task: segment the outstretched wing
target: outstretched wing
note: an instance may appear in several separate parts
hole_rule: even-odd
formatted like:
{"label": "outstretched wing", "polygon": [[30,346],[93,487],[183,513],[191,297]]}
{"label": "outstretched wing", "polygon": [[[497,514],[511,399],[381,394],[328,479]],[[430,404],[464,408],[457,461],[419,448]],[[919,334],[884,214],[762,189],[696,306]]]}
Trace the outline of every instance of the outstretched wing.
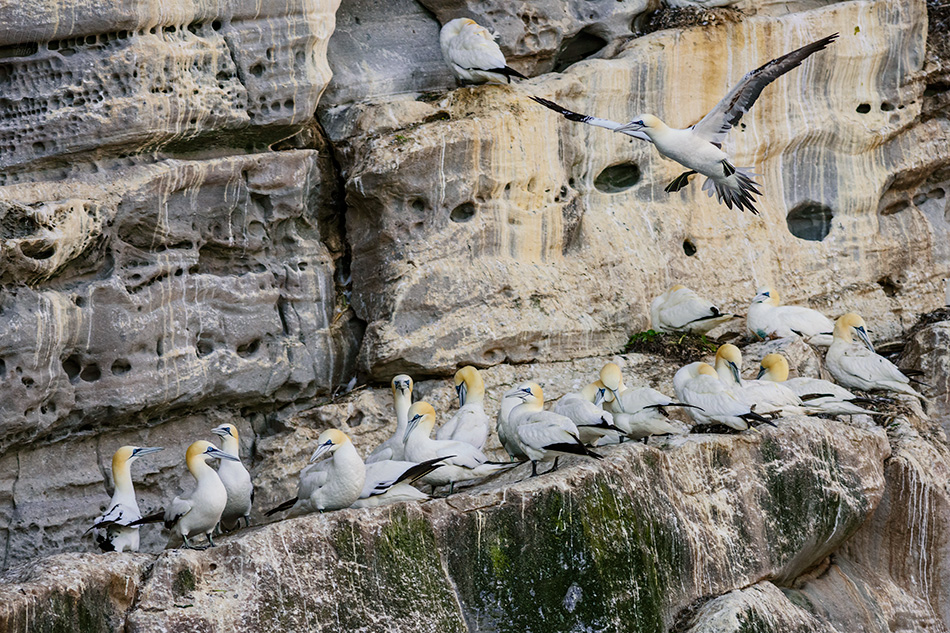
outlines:
{"label": "outstretched wing", "polygon": [[[529,97],[536,102],[562,115],[567,119],[615,131],[624,124],[609,120],[594,117],[574,112],[563,107],[549,100],[534,96]],[[621,133],[652,143],[651,139],[644,133],[640,131],[629,131],[625,130]]]}
{"label": "outstretched wing", "polygon": [[768,62],[762,66],[746,74],[738,84],[708,113],[692,128],[693,132],[709,142],[721,144],[727,132],[738,123],[742,116],[748,112],[765,87],[784,74],[800,65],[807,57],[825,48],[839,36],[835,33]]}

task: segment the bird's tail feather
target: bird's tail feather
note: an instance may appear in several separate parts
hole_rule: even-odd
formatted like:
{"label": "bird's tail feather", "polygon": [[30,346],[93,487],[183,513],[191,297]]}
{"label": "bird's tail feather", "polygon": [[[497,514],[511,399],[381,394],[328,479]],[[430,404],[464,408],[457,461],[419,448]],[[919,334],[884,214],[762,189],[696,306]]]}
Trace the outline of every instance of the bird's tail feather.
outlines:
{"label": "bird's tail feather", "polygon": [[164,510],[159,510],[159,511],[136,520],[129,523],[128,526],[131,527],[151,523],[156,523],[164,521]]}
{"label": "bird's tail feather", "polygon": [[271,516],[279,512],[290,509],[298,501],[298,497],[294,497],[294,498],[286,501],[274,508],[265,512],[265,516]]}
{"label": "bird's tail feather", "polygon": [[736,189],[727,184],[722,184],[708,177],[702,188],[710,198],[715,190],[718,202],[725,204],[731,210],[734,204],[740,210],[747,209],[758,216],[758,212],[754,206],[755,200],[752,195],[762,195],[759,189],[760,185],[754,181],[755,174],[746,168],[736,168],[729,165],[730,168],[735,170],[734,175],[737,186]]}
{"label": "bird's tail feather", "polygon": [[394,483],[399,483],[405,481],[412,483],[430,473],[444,464],[438,463],[456,456],[453,455],[424,461],[419,463],[405,471]]}

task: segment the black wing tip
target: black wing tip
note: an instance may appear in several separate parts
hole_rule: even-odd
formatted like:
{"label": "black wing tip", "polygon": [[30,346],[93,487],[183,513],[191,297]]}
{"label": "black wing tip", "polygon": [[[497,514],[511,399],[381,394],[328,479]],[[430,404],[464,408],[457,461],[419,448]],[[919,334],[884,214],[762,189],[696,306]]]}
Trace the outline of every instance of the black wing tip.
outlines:
{"label": "black wing tip", "polygon": [[165,511],[161,510],[152,514],[131,522],[126,527],[132,527],[145,524],[152,523],[156,523],[164,520],[164,512]]}
{"label": "black wing tip", "polygon": [[286,501],[274,508],[265,512],[265,516],[271,516],[277,513],[291,508],[298,500],[297,496],[294,498]]}

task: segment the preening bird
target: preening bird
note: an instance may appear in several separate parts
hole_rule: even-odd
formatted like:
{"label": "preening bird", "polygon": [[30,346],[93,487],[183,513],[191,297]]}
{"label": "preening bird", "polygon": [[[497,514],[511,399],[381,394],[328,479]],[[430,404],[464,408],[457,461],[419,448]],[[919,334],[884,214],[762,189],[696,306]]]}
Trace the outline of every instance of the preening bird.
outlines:
{"label": "preening bird", "polygon": [[249,517],[253,496],[253,487],[250,474],[240,460],[240,451],[239,434],[237,428],[232,424],[225,423],[215,428],[211,432],[221,437],[223,451],[238,458],[238,461],[222,460],[219,465],[217,472],[219,477],[227,492],[227,503],[221,517],[220,528],[224,531],[230,531],[238,528],[242,517],[245,522],[245,527],[249,526]]}
{"label": "preening bird", "polygon": [[[228,499],[227,492],[216,471],[207,464],[207,460],[217,458],[225,460],[239,461],[237,457],[220,450],[208,441],[200,440],[191,444],[186,452],[186,464],[189,471],[196,481],[196,487],[188,497],[176,497],[164,511],[139,519],[135,524],[142,524],[162,520],[166,528],[180,534],[187,549],[203,549],[214,546],[213,532],[220,520]],[[201,547],[193,545],[189,538],[205,534],[209,546]]]}
{"label": "preening bird", "polygon": [[355,508],[376,507],[406,501],[424,501],[430,496],[410,484],[430,473],[441,465],[442,458],[436,458],[419,464],[411,462],[390,460],[374,462],[366,465],[366,475],[363,488],[358,500],[351,505]]}
{"label": "preening bird", "polygon": [[450,21],[443,26],[440,33],[440,43],[444,60],[459,81],[471,83],[510,83],[512,77],[527,79],[524,75],[508,66],[503,54],[490,31],[469,18],[457,18]]}
{"label": "preening bird", "polygon": [[[338,429],[327,429],[317,438],[317,447],[309,460],[310,464],[300,474],[297,496],[266,512],[267,517],[284,510],[290,510],[288,516],[292,517],[314,512],[331,511],[349,507],[361,496],[366,476],[366,468],[356,449],[347,435]],[[331,455],[329,459],[316,463],[319,458],[327,454]]]}
{"label": "preening bird", "polygon": [[800,65],[809,56],[825,48],[838,37],[837,33],[816,41],[771,61],[745,75],[735,87],[708,113],[697,123],[685,129],[670,128],[658,118],[650,114],[642,114],[625,124],[576,113],[548,100],[536,97],[532,99],[569,119],[608,129],[653,143],[660,154],[683,165],[687,170],[672,181],[665,189],[668,193],[678,191],[688,184],[689,177],[697,173],[707,176],[703,188],[711,197],[715,191],[718,201],[731,209],[734,205],[741,210],[746,209],[757,215],[753,195],[762,195],[750,169],[733,167],[727,154],[721,149],[726,135],[750,109],[765,87],[779,77]]}
{"label": "preening bird", "polygon": [[807,408],[799,397],[783,384],[767,381],[744,381],[741,376],[742,358],[740,350],[733,344],[723,344],[717,351],[715,359],[715,369],[723,384],[732,390],[739,399],[758,414],[795,415],[808,415],[814,412]]}
{"label": "preening bird", "polygon": [[130,469],[131,463],[142,456],[162,450],[162,447],[145,447],[123,446],[114,453],[112,461],[112,475],[115,489],[107,510],[96,520],[88,531],[92,531],[97,545],[103,551],[139,551],[139,527],[129,525],[142,518],[135,495]]}
{"label": "preening bird", "polygon": [[485,391],[484,383],[477,369],[471,366],[465,366],[456,372],[454,379],[456,391],[460,407],[457,413],[440,427],[436,433],[436,440],[452,440],[465,442],[481,450],[487,440],[490,429],[490,419],[485,412],[483,403]]}
{"label": "preening bird", "polygon": [[670,289],[653,300],[650,309],[652,329],[661,332],[689,332],[699,334],[705,334],[717,326],[733,318],[732,314],[722,312],[711,302],[701,297],[694,291],[681,285],[673,285]]}
{"label": "preening bird", "polygon": [[576,425],[581,442],[585,444],[591,444],[605,437],[616,442],[624,432],[614,425],[614,415],[595,403],[603,401],[606,388],[595,383],[591,383],[583,388],[580,392],[566,394],[557,401],[552,411],[557,414],[567,417]]}
{"label": "preening bird", "polygon": [[368,464],[378,461],[391,460],[403,460],[405,430],[408,420],[408,412],[412,402],[413,381],[411,377],[402,374],[394,377],[391,382],[396,420],[396,429],[392,436],[379,445],[364,461]]}
{"label": "preening bird", "polygon": [[856,403],[863,401],[845,388],[825,380],[803,377],[788,379],[789,367],[787,360],[781,354],[767,354],[762,360],[757,380],[777,382],[785,386],[801,398],[805,406],[817,413],[832,415],[852,415],[856,414],[885,415],[881,413],[864,409]]}
{"label": "preening bird", "polygon": [[827,317],[815,310],[801,306],[781,305],[779,294],[772,287],[764,286],[757,289],[757,293],[748,309],[746,322],[748,330],[759,339],[783,338],[795,335],[805,338],[810,344],[828,347],[832,341],[833,322]]}
{"label": "preening bird", "polygon": [[722,424],[739,431],[743,431],[749,428],[750,422],[767,423],[772,424],[769,420],[751,410],[751,408],[736,396],[735,392],[723,383],[713,367],[705,363],[697,362],[686,365],[676,372],[673,381],[677,399],[695,406],[687,410],[698,424]]}
{"label": "preening bird", "polygon": [[[910,379],[899,370],[893,363],[876,353],[868,336],[865,323],[862,317],[854,313],[848,313],[838,318],[834,325],[833,335],[834,339],[826,355],[825,362],[827,370],[837,382],[846,387],[867,391],[882,390],[895,392],[913,396],[923,400],[924,396],[910,386]],[[857,334],[864,346],[854,344],[853,334]]]}

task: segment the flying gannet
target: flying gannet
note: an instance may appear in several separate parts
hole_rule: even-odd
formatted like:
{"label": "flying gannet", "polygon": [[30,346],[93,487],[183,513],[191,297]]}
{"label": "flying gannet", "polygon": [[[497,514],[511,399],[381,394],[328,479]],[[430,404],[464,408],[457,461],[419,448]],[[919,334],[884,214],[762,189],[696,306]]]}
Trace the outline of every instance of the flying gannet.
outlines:
{"label": "flying gannet", "polygon": [[115,489],[107,510],[96,520],[88,531],[92,531],[97,545],[103,552],[114,551],[139,551],[139,527],[129,525],[142,518],[135,495],[130,469],[131,463],[141,456],[163,450],[161,447],[145,447],[123,446],[114,453],[112,461],[112,475]]}
{"label": "flying gannet", "polygon": [[762,415],[773,414],[782,416],[789,415],[808,415],[815,412],[806,407],[800,398],[785,385],[775,382],[754,380],[750,381],[741,378],[742,356],[740,350],[733,344],[724,344],[719,347],[715,359],[715,369],[721,381],[734,392],[737,397],[757,413]]}
{"label": "flying gannet", "polygon": [[[189,497],[176,497],[165,510],[141,519],[134,523],[140,524],[162,520],[166,528],[181,535],[185,548],[196,549],[205,549],[209,546],[214,547],[213,532],[220,520],[228,500],[227,492],[216,471],[207,464],[207,460],[216,458],[234,461],[240,461],[236,457],[219,449],[206,440],[200,440],[191,444],[186,452],[186,464],[189,471],[196,481],[196,486]],[[194,546],[189,539],[202,534],[208,539],[208,545],[203,547]]]}
{"label": "flying gannet", "polygon": [[[845,387],[866,391],[881,390],[896,392],[917,397],[923,401],[925,397],[910,386],[910,379],[901,372],[893,363],[876,353],[868,336],[863,318],[854,313],[848,313],[838,318],[834,325],[833,335],[834,339],[826,354],[825,363],[827,369],[834,379]],[[853,333],[857,334],[865,346],[854,344]]]}
{"label": "flying gannet", "polygon": [[513,409],[510,415],[518,442],[532,464],[532,477],[537,475],[537,463],[543,461],[555,460],[549,473],[557,468],[557,458],[561,455],[583,455],[602,460],[602,456],[586,447],[581,441],[577,427],[569,418],[543,409],[544,400],[542,388],[537,383],[530,383],[526,386],[517,390],[522,403]]}
{"label": "flying gannet", "polygon": [[614,423],[628,438],[645,441],[653,435],[685,434],[684,429],[669,422],[669,415],[666,409],[672,407],[693,407],[685,403],[677,402],[654,389],[647,387],[629,389],[624,384],[621,369],[616,363],[608,362],[601,368],[600,381],[608,391],[610,396],[606,405],[613,413]]}
{"label": "flying gannet", "polygon": [[456,372],[454,379],[460,408],[457,413],[440,427],[436,433],[436,440],[452,440],[466,442],[481,450],[484,446],[490,432],[490,419],[485,412],[483,403],[485,390],[483,381],[477,369],[471,366],[465,366]]}
{"label": "flying gannet", "polygon": [[240,446],[238,429],[232,424],[226,423],[214,428],[211,432],[221,437],[223,451],[238,458],[238,461],[222,460],[219,465],[217,472],[227,492],[227,504],[221,516],[220,527],[222,531],[232,531],[239,527],[241,517],[245,522],[245,527],[249,527],[249,517],[253,496],[253,487],[250,474],[240,460]]}
{"label": "flying gannet", "polygon": [[805,406],[817,413],[832,415],[853,415],[858,414],[881,415],[885,414],[865,409],[855,404],[863,400],[846,389],[831,382],[819,379],[804,377],[788,379],[789,365],[784,356],[774,353],[767,355],[762,359],[757,379],[775,382],[784,385],[801,398]]}
{"label": "flying gannet", "polygon": [[413,381],[411,377],[402,374],[394,377],[391,382],[391,386],[396,416],[396,429],[392,436],[379,445],[365,460],[366,464],[386,460],[403,460],[405,430],[408,420],[408,412],[412,402]]}
{"label": "flying gannet", "polygon": [[764,88],[779,77],[798,66],[809,56],[825,48],[838,37],[837,33],[809,44],[769,62],[745,75],[735,87],[708,113],[697,123],[685,129],[671,128],[651,114],[642,114],[625,124],[576,113],[548,100],[531,96],[533,100],[572,120],[611,130],[653,143],[661,155],[679,163],[688,169],[672,181],[665,189],[669,194],[687,186],[689,177],[697,173],[707,176],[703,188],[711,197],[715,191],[718,201],[730,208],[747,209],[756,214],[753,195],[762,195],[749,169],[733,167],[727,155],[721,148],[727,134],[750,109]]}
{"label": "flying gannet", "polygon": [[[327,429],[317,438],[317,447],[309,460],[310,464],[301,471],[298,486],[297,496],[266,512],[266,516],[270,516],[278,512],[289,509],[288,518],[310,513],[337,510],[349,507],[361,497],[366,476],[366,468],[355,447],[348,436],[338,429]],[[329,459],[316,463],[318,459],[327,454],[331,455]]]}
{"label": "flying gannet", "polygon": [[779,295],[772,287],[759,287],[747,313],[746,321],[748,330],[759,339],[782,338],[798,335],[814,345],[829,346],[832,341],[833,322],[818,311],[801,306],[781,305]]}
{"label": "flying gannet", "polygon": [[524,382],[503,395],[496,421],[496,430],[500,443],[509,455],[512,461],[521,461],[528,458],[517,441],[516,430],[513,426],[510,414],[513,409],[522,403],[519,391],[530,387],[530,383]]}
{"label": "flying gannet", "polygon": [[459,81],[471,83],[510,83],[512,77],[527,79],[524,75],[509,67],[492,33],[469,18],[457,18],[450,21],[443,26],[440,33],[440,44],[444,60]]}
{"label": "flying gannet", "polygon": [[650,307],[651,327],[658,332],[689,332],[697,334],[705,334],[717,326],[733,318],[732,314],[722,312],[711,302],[701,297],[694,291],[681,285],[673,285],[670,289],[653,300]]}
{"label": "flying gannet", "polygon": [[689,413],[698,424],[722,424],[739,431],[743,431],[749,428],[750,422],[766,423],[771,424],[769,420],[752,411],[750,407],[737,397],[732,389],[723,384],[714,368],[706,363],[695,362],[682,367],[674,376],[674,389],[678,399],[695,407],[687,409]]}
{"label": "flying gannet", "polygon": [[442,463],[439,468],[421,477],[419,481],[434,486],[450,485],[449,495],[453,493],[455,483],[482,478],[512,466],[506,463],[501,464],[489,461],[482,451],[465,442],[433,439],[430,436],[435,424],[435,411],[429,403],[420,401],[413,404],[409,412],[409,420],[406,433],[405,452],[405,460],[420,463],[441,458]]}
{"label": "flying gannet", "polygon": [[386,460],[366,464],[366,477],[360,498],[350,506],[356,508],[383,506],[404,501],[423,501],[431,497],[411,484],[441,466],[442,457],[418,464],[411,462]]}

